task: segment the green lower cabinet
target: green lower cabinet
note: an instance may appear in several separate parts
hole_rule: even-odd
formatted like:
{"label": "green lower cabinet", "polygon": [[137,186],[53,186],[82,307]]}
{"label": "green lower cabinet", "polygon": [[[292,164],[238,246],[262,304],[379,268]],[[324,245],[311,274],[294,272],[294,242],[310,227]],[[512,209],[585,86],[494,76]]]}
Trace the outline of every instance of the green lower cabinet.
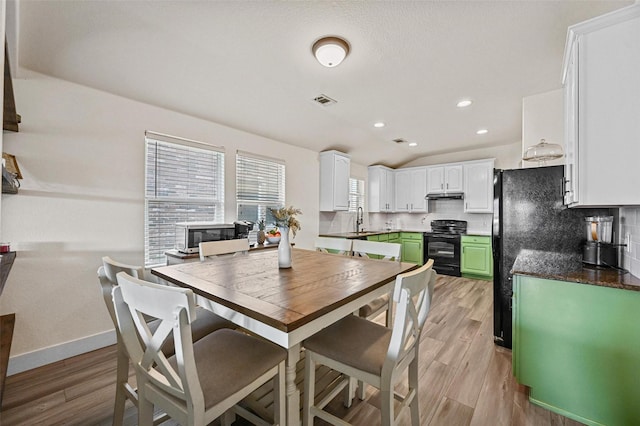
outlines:
{"label": "green lower cabinet", "polygon": [[531,402],[588,425],[640,425],[640,388],[637,381],[640,376],[640,323],[637,319],[640,311],[640,292],[592,285],[515,275],[513,289],[513,372],[519,383],[529,386]]}
{"label": "green lower cabinet", "polygon": [[485,236],[475,236],[463,235],[461,239],[461,272],[464,277],[475,278],[489,280],[493,278],[493,261],[491,245],[491,237]]}
{"label": "green lower cabinet", "polygon": [[414,263],[419,265],[423,264],[423,233],[412,233],[402,232],[400,235],[400,239],[402,246],[402,256],[401,260],[404,262]]}

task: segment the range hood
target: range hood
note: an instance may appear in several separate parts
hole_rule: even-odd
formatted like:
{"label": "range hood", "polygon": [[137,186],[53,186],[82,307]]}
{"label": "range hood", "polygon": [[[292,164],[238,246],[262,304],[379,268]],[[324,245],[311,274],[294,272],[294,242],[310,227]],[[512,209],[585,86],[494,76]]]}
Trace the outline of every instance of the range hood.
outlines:
{"label": "range hood", "polygon": [[452,192],[450,193],[437,193],[427,194],[425,197],[426,200],[438,200],[445,199],[460,200],[464,198],[464,194],[461,192]]}

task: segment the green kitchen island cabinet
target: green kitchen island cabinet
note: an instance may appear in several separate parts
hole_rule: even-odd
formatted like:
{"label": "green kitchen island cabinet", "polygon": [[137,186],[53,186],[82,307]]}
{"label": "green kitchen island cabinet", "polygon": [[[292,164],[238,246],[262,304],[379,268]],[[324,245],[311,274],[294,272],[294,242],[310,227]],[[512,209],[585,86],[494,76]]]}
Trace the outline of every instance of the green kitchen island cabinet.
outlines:
{"label": "green kitchen island cabinet", "polygon": [[487,236],[467,235],[461,236],[461,272],[464,277],[488,280],[492,279],[493,275],[493,260],[491,242],[491,237]]}
{"label": "green kitchen island cabinet", "polygon": [[[530,387],[530,402],[588,425],[640,425],[640,291],[629,290],[632,286],[622,284],[617,289],[610,283],[595,285],[569,281],[581,279],[578,272],[566,273],[567,280],[548,279],[519,274],[514,263],[513,308],[513,372],[518,382]],[[586,276],[600,277],[601,271],[584,268]]]}

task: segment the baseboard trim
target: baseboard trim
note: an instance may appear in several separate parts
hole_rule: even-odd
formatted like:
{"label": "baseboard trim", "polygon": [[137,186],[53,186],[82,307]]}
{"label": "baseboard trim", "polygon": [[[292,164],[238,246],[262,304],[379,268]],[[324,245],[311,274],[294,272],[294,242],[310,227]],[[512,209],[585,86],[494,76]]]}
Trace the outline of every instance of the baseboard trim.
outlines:
{"label": "baseboard trim", "polygon": [[108,346],[112,345],[116,343],[116,337],[115,330],[111,330],[105,332],[68,342],[15,356],[10,358],[7,370],[7,375],[10,376],[16,374],[59,361]]}

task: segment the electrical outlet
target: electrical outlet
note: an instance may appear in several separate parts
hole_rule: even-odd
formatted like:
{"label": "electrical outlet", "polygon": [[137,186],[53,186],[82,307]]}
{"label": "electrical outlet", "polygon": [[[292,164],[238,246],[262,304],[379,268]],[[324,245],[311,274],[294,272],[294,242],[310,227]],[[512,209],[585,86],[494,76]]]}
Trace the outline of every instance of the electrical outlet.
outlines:
{"label": "electrical outlet", "polygon": [[630,233],[626,233],[625,236],[625,242],[624,240],[625,248],[625,252],[630,253],[631,251],[631,235]]}

